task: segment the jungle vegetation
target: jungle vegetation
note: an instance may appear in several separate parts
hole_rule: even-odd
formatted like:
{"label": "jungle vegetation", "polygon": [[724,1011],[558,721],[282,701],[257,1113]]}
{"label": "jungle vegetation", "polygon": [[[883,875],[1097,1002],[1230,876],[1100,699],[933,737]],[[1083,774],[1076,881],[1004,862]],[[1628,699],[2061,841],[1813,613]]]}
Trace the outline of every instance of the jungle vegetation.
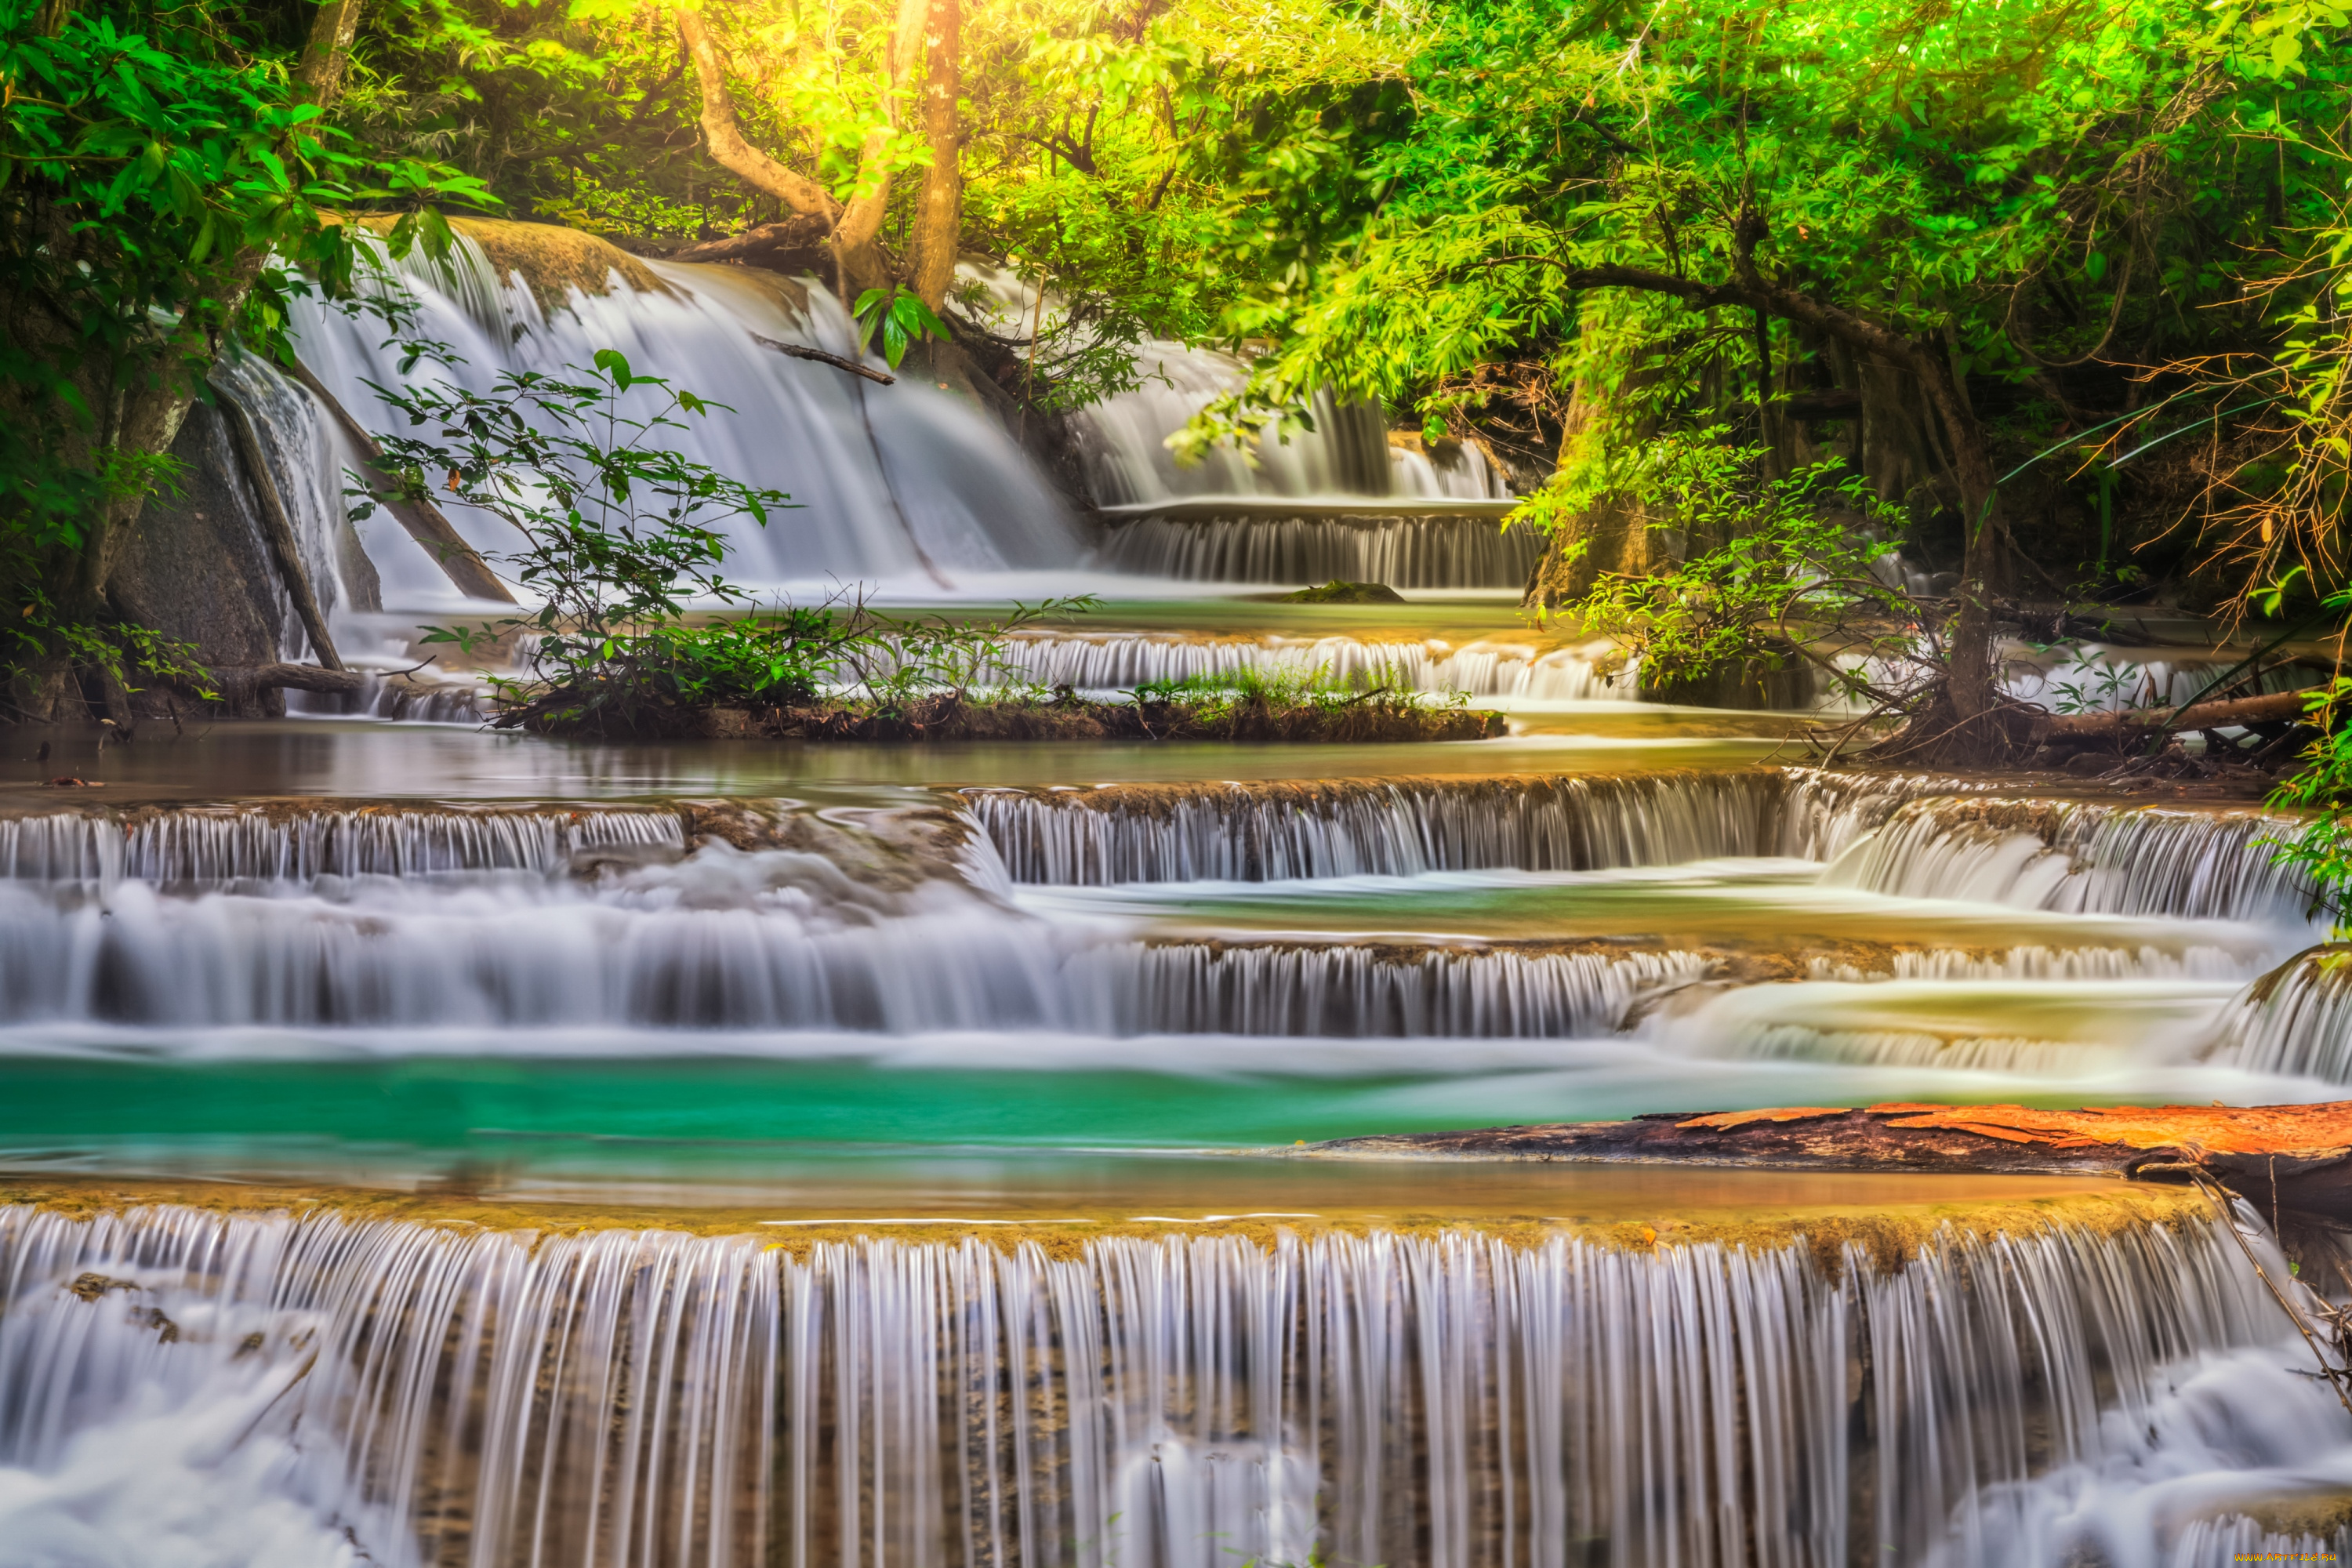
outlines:
{"label": "jungle vegetation", "polygon": [[[364,255],[341,215],[390,213],[394,245],[442,243],[442,214],[469,210],[591,229],[631,248],[826,271],[902,348],[1026,426],[1149,374],[1133,350],[1156,336],[1223,346],[1246,359],[1246,381],[1185,433],[1189,443],[1281,438],[1320,387],[1378,403],[1432,447],[1476,441],[1507,469],[1556,542],[1530,597],[1721,658],[1785,658],[1790,637],[1826,618],[1864,641],[1924,626],[1875,704],[1909,750],[2000,759],[2032,736],[1993,679],[1996,630],[2166,588],[2195,605],[2342,622],[2347,290],[2346,13],[2321,1],[2080,0],[1570,3],[1544,0],[751,0],[726,7],[615,0],[291,0],[216,5],[0,0],[0,184],[8,279],[0,357],[0,560],[24,611],[9,620],[17,679],[122,679],[174,658],[108,599],[110,551],[168,468],[169,437],[230,338],[281,354],[286,290],[349,297]],[[988,260],[1055,292],[1057,308],[1008,326],[956,281],[957,258]]]}

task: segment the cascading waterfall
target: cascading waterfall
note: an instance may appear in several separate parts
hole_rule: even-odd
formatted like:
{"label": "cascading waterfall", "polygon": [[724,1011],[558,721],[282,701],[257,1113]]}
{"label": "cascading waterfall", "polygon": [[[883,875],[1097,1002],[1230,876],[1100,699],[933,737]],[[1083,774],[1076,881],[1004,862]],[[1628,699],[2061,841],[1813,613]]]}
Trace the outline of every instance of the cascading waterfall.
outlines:
{"label": "cascading waterfall", "polygon": [[1133,634],[1018,636],[1011,640],[1013,675],[1040,684],[1087,690],[1126,690],[1143,683],[1250,672],[1305,676],[1321,672],[1333,680],[1357,686],[1386,684],[1417,690],[1561,701],[1632,700],[1637,694],[1637,673],[1604,645],[1544,651],[1527,646],[1478,644],[1458,647],[1434,640],[1373,642],[1345,637],[1232,640]]}
{"label": "cascading waterfall", "polygon": [[1706,966],[1687,954],[1415,952],[1332,946],[1147,943],[1013,917],[991,894],[1010,886],[986,843],[933,849],[930,877],[898,892],[857,885],[824,855],[707,842],[688,852],[686,818],[658,808],[421,809],[378,807],[191,808],[0,820],[0,1021],[318,1027],[586,1026],[892,1032],[1032,1027],[1103,1035],[1232,1031],[1315,1036],[1569,1036],[1612,1029],[1636,990],[1688,980]]}
{"label": "cascading waterfall", "polygon": [[[1232,355],[1163,340],[1146,340],[1135,350],[1136,387],[1090,405],[1077,414],[1087,488],[1097,504],[1107,507],[1149,506],[1180,500],[1383,497],[1492,500],[1508,496],[1504,481],[1478,446],[1448,444],[1433,453],[1419,439],[1393,440],[1377,405],[1339,402],[1325,392],[1314,399],[1307,426],[1243,449],[1227,443],[1213,448],[1195,463],[1180,463],[1167,442],[1211,401],[1240,389],[1248,367]],[[1003,268],[966,262],[959,275],[978,285],[995,330],[1013,340],[1024,340],[1042,326],[1048,334],[1069,329],[1065,300],[1051,289]]]}
{"label": "cascading waterfall", "polygon": [[339,804],[310,808],[236,806],[155,808],[121,814],[67,813],[0,819],[0,878],[29,881],[113,883],[127,879],[167,885],[216,886],[234,881],[310,883],[326,877],[410,877],[429,873],[513,870],[550,873],[567,867],[575,853],[635,847],[685,847],[684,823],[674,809],[595,807],[456,808]]}
{"label": "cascading waterfall", "polygon": [[[1596,944],[1150,932],[1150,903],[1039,898],[1020,889],[1505,871],[1582,872],[1771,858],[1798,879],[1893,817],[1874,849],[1934,813],[1906,803],[1944,781],[1758,770],[1748,773],[962,792],[958,813],[813,814],[781,802],[455,808],[327,802],[65,812],[0,820],[0,1023],[14,1028],[199,1031],[241,1028],[457,1031],[448,1046],[388,1034],[366,1049],[460,1049],[483,1028],[522,1032],[500,1050],[623,1049],[645,1029],[742,1032],[767,1054],[836,1051],[841,1036],[1042,1031],[1070,1040],[1218,1033],[1271,1037],[1591,1039],[1619,1032],[1635,998],[1678,991],[1715,973],[1720,958],[1664,938]],[[1798,974],[1888,994],[1882,983],[2242,982],[2277,951],[2239,926],[2155,947],[2141,928],[2122,925],[2063,941],[1990,931],[1992,946],[1819,951]],[[1822,1037],[1833,1047],[1770,1047],[1748,1055],[1958,1065],[1950,1034],[1805,1020],[1697,1025],[1701,1058],[1730,1040]],[[2111,906],[2170,913],[2214,879],[2181,878],[2176,856],[2121,855]],[[2198,892],[2189,912],[2262,915],[2268,906]],[[1738,1009],[1799,992],[1749,985],[1709,1005]],[[1992,805],[1926,802],[1972,824]],[[2206,1016],[2184,991],[2163,1026]],[[2244,853],[2228,837],[2210,858]]]}
{"label": "cascading waterfall", "polygon": [[1958,898],[2070,912],[2260,921],[2301,927],[2310,919],[2311,890],[2303,876],[2272,858],[2267,846],[2298,830],[2294,818],[2247,811],[2191,811],[2070,801],[1937,799],[1907,805],[1873,837],[1853,847],[1824,880],[1895,896]]}
{"label": "cascading waterfall", "polygon": [[[2183,1521],[2129,1484],[2134,1461],[2189,1473],[2249,1446],[2289,1475],[2343,1461],[2331,1395],[2294,1374],[2283,1322],[2208,1212],[2152,1194],[2009,1214],[1992,1229],[1887,1226],[1879,1245],[1777,1236],[1625,1248],[1565,1233],[1519,1243],[1472,1231],[1068,1237],[1052,1244],[766,1238],[634,1231],[535,1235],[395,1221],[147,1208],[78,1219],[17,1205],[0,1214],[0,1534],[15,1542],[65,1537],[131,1489],[193,1534],[250,1519],[276,1523],[254,1562],[856,1565],[923,1568],[1058,1563],[1202,1568],[1240,1559],[1472,1568],[1524,1563],[1845,1564],[1866,1542],[1906,1561],[2055,1565],[2095,1545],[2126,1563],[2235,1524],[2225,1489]],[[192,1442],[188,1429],[224,1411],[243,1426]]]}
{"label": "cascading waterfall", "polygon": [[1139,575],[1193,581],[1295,586],[1330,581],[1373,582],[1408,590],[1518,589],[1524,586],[1548,544],[1547,537],[1528,524],[1473,517],[1338,517],[1304,515],[1277,517],[1142,518],[1112,525],[1101,554],[1110,568]]}
{"label": "cascading waterfall", "polygon": [[[908,379],[884,388],[761,346],[756,335],[853,353],[856,335],[844,310],[824,289],[732,267],[645,265],[634,277],[575,278],[547,304],[520,273],[504,276],[474,238],[461,235],[446,265],[414,255],[395,267],[416,301],[421,335],[452,345],[458,364],[426,359],[404,376],[379,322],[299,300],[293,322],[302,359],[357,421],[373,426],[387,418],[368,382],[392,385],[434,376],[486,392],[501,370],[559,373],[609,347],[623,351],[639,374],[662,376],[730,408],[669,435],[682,451],[740,480],[791,492],[795,505],[761,527],[745,519],[729,527],[729,576],[751,584],[822,594],[835,580],[900,584],[936,593],[930,570],[974,577],[1068,565],[1081,546],[1073,524],[1003,432],[950,395]],[[385,567],[386,585],[412,597],[449,589],[416,569],[431,561],[381,515],[362,526],[371,557]],[[496,520],[453,508],[450,521],[493,561],[520,542]],[[485,225],[505,250],[590,243],[562,231]],[[349,455],[321,450],[313,460],[331,473]]]}
{"label": "cascading waterfall", "polygon": [[[211,372],[224,395],[233,398],[251,421],[273,485],[287,511],[305,574],[331,627],[381,606],[378,578],[345,511],[340,467],[325,457],[334,449],[322,414],[311,398],[271,363],[247,352],[234,351],[221,355]],[[317,659],[300,619],[287,596],[278,640],[285,658]]]}
{"label": "cascading waterfall", "polygon": [[1906,775],[1847,776],[1797,770],[1731,773],[1264,784],[1112,785],[1088,790],[968,789],[968,806],[1017,883],[1098,885],[1141,881],[1261,880],[1501,868],[1559,870],[1672,864],[1741,855],[1829,859],[1913,796],[1951,784]]}
{"label": "cascading waterfall", "polygon": [[2128,1058],[2143,1065],[2196,1060],[2242,990],[2238,971],[2191,978],[2188,961],[2175,961],[2173,977],[2161,978],[2163,964],[2140,967],[2121,952],[2111,965],[2074,964],[2077,974],[2024,973],[1813,981],[1690,993],[1689,1006],[1678,996],[1642,1026],[1647,1036],[1691,1056],[2058,1074],[2080,1069],[2090,1060]]}
{"label": "cascading waterfall", "polygon": [[2212,1052],[2214,1059],[2255,1071],[2315,1079],[2332,1084],[2352,1083],[2352,978],[2348,978],[2345,949],[2329,944],[2301,953],[2248,987],[2238,1006],[2219,1032]]}
{"label": "cascading waterfall", "polygon": [[1826,957],[1812,961],[1811,979],[1853,982],[1879,979],[1940,981],[2074,981],[2141,979],[2223,980],[2239,978],[2245,971],[2242,954],[2221,947],[2192,944],[2176,952],[2147,945],[2059,947],[2027,945],[1992,953],[1939,949],[1899,951],[1889,955],[1884,967],[1864,968]]}
{"label": "cascading waterfall", "polygon": [[1710,971],[1706,957],[1684,952],[1537,952],[1381,949],[1348,944],[1170,943],[1100,949],[1090,966],[1115,1001],[1122,1033],[1224,1033],[1276,1037],[1490,1038],[1574,1038],[1614,1031],[1636,995],[1691,984]]}

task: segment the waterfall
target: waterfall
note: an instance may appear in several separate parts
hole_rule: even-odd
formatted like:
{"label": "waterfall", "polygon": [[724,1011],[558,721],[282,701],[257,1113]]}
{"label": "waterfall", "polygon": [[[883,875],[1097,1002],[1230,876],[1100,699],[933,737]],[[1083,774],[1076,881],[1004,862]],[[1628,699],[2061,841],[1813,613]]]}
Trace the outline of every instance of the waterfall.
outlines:
{"label": "waterfall", "polygon": [[[324,456],[333,449],[321,413],[311,398],[268,361],[234,348],[215,361],[212,376],[250,417],[273,485],[288,513],[305,574],[330,624],[380,608],[378,578],[346,513],[340,468]],[[317,658],[289,595],[278,640],[286,658]]]}
{"label": "waterfall", "polygon": [[1808,770],[1581,777],[1510,777],[1278,784],[1121,784],[1088,789],[973,789],[963,792],[970,809],[1017,883],[1103,885],[1134,881],[1261,880],[1478,869],[1566,870],[1673,864],[1740,855],[1828,859],[1908,798],[1948,784],[1909,775],[1836,775]]}
{"label": "waterfall", "polygon": [[[757,342],[756,335],[853,353],[856,334],[843,308],[823,288],[738,267],[639,264],[583,236],[526,225],[467,223],[446,266],[413,256],[399,267],[400,279],[417,300],[421,333],[453,345],[463,365],[425,360],[404,375],[381,322],[298,300],[293,322],[302,359],[354,418],[373,429],[389,418],[367,382],[394,385],[437,377],[485,392],[501,370],[559,374],[608,347],[623,351],[638,374],[662,377],[730,408],[669,434],[685,454],[743,482],[788,491],[795,505],[761,527],[747,519],[729,526],[729,576],[751,585],[821,595],[835,579],[912,584],[937,593],[923,563],[969,577],[1067,566],[1081,546],[1072,523],[1001,428],[949,395],[906,377],[889,388],[866,384],[830,366],[792,359]],[[401,581],[417,594],[416,548],[382,514],[362,526],[373,558],[397,558]],[[512,531],[488,516],[453,508],[450,520],[474,546],[495,557],[520,545]],[[333,454],[313,458],[332,471]]]}
{"label": "waterfall", "polygon": [[2298,830],[2294,818],[2248,811],[2192,811],[2067,800],[1921,800],[1906,806],[1876,835],[1854,846],[1824,881],[1895,896],[1971,900],[2068,912],[2258,921],[2301,927],[2310,921],[2310,886],[2298,871],[2274,862],[2267,846]]}
{"label": "waterfall", "polygon": [[2212,1052],[2213,1059],[2253,1071],[2317,1079],[2331,1084],[2352,1083],[2352,984],[2347,984],[2347,950],[2327,944],[2302,952],[2250,985],[2220,1032]]}
{"label": "waterfall", "polygon": [[[2190,702],[2214,679],[2229,672],[2238,662],[2234,655],[2224,654],[2191,659],[2145,658],[2143,649],[2086,644],[2066,650],[2047,663],[2012,656],[2002,663],[2000,684],[2011,697],[2060,712],[2112,711],[2134,708],[2177,707]],[[2325,673],[2284,662],[2265,669],[2242,694],[2293,690],[2311,684]]]}
{"label": "waterfall", "polygon": [[2148,1066],[2195,1061],[2242,988],[2236,973],[2170,980],[2123,962],[2106,975],[2064,979],[2049,974],[1880,978],[1861,983],[1817,980],[1696,992],[1673,999],[1641,1028],[1666,1047],[1693,1057],[1965,1069],[2063,1076],[2082,1071],[2093,1060]]}
{"label": "waterfall", "polygon": [[258,1528],[237,1561],[847,1565],[938,1568],[1025,1563],[1203,1568],[1242,1560],[1497,1568],[1518,1564],[1843,1565],[1867,1542],[1904,1561],[2053,1567],[2095,1545],[2126,1563],[2234,1524],[2221,1489],[2193,1521],[2168,1519],[2130,1471],[2195,1472],[2234,1441],[2286,1474],[2340,1458],[2347,1436],[2329,1394],[2289,1371],[2300,1349],[2198,1199],[2144,1194],[2006,1211],[1990,1225],[1822,1220],[1823,1234],[1633,1245],[1556,1230],[1518,1240],[1467,1230],[1104,1236],[933,1242],[604,1230],[517,1232],[397,1220],[146,1208],[76,1218],[19,1205],[0,1212],[0,1536],[19,1543],[162,1518]]}
{"label": "waterfall", "polygon": [[1139,575],[1195,581],[1294,586],[1331,581],[1375,582],[1403,590],[1521,589],[1548,545],[1547,536],[1527,524],[1475,517],[1335,517],[1301,514],[1295,516],[1146,517],[1113,524],[1101,552],[1106,566]]}
{"label": "waterfall", "polygon": [[[1133,357],[1139,384],[1088,405],[1075,416],[1087,490],[1101,507],[1148,506],[1180,500],[1291,499],[1352,500],[1386,496],[1436,500],[1500,500],[1508,495],[1507,487],[1479,445],[1446,443],[1433,452],[1417,437],[1391,437],[1381,408],[1370,403],[1340,403],[1327,392],[1314,397],[1306,427],[1242,447],[1222,444],[1191,465],[1180,464],[1167,442],[1211,401],[1238,390],[1247,375],[1247,363],[1231,355],[1156,338],[1139,343]],[[965,263],[959,275],[981,287],[982,304],[1001,336],[1025,341],[1041,323],[1049,333],[1068,329],[1064,300],[1003,268]]]}
{"label": "waterfall", "polygon": [[1112,998],[1122,1033],[1223,1033],[1276,1037],[1493,1038],[1580,1038],[1614,1031],[1637,995],[1687,984],[1709,972],[1709,959],[1688,952],[1534,952],[1379,948],[1358,944],[1165,943],[1099,949],[1088,976]]}
{"label": "waterfall", "polygon": [[1011,640],[1014,673],[1034,683],[1088,690],[1125,690],[1146,682],[1258,672],[1304,676],[1321,671],[1331,679],[1359,687],[1387,683],[1418,690],[1555,701],[1633,700],[1636,695],[1636,675],[1603,644],[1547,651],[1529,646],[1481,642],[1458,648],[1439,640],[1370,642],[1349,637],[1219,639],[1129,633],[1084,634],[1021,634]]}
{"label": "waterfall", "polygon": [[112,883],[127,879],[170,886],[214,887],[243,880],[306,884],[329,877],[412,877],[432,873],[516,870],[549,874],[567,868],[575,853],[631,847],[685,847],[681,817],[670,808],[422,806],[341,805],[146,808],[122,814],[71,813],[0,819],[0,878],[26,881]]}
{"label": "waterfall", "polygon": [[2041,981],[2065,982],[2147,978],[2193,980],[2235,979],[2249,967],[2243,954],[2223,947],[2193,943],[2176,952],[2150,946],[2088,946],[2056,948],[2036,944],[1988,952],[1947,949],[1899,950],[1886,955],[1885,968],[1868,968],[1824,957],[1812,960],[1809,978],[1853,982],[1879,979],[1940,981]]}

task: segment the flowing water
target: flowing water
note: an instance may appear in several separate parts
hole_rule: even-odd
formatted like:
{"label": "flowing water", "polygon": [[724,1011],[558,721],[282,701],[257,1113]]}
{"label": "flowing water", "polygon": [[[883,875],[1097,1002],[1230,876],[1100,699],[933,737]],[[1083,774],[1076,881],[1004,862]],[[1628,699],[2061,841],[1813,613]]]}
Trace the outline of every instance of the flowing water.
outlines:
{"label": "flowing water", "polygon": [[[687,437],[696,454],[806,503],[737,542],[740,574],[779,589],[856,577],[898,598],[981,607],[1042,589],[1109,595],[1088,622],[1024,631],[1000,677],[1093,691],[1254,668],[1479,697],[1513,716],[1508,737],[1446,747],[594,745],[481,732],[460,720],[472,688],[382,685],[343,716],[160,730],[100,752],[76,735],[6,735],[0,816],[0,1563],[724,1565],[1706,1564],[2186,1564],[2351,1545],[2352,1426],[2249,1261],[2298,1293],[2261,1216],[2178,1189],[2060,1178],[1876,1176],[1331,1158],[1301,1145],[1360,1134],[1799,1104],[2322,1100],[2352,1082],[2352,1012],[2310,891],[2272,859],[2300,823],[2249,806],[2147,805],[2044,781],[1813,771],[1787,742],[1802,716],[1659,707],[1618,650],[1513,611],[1533,544],[1496,525],[1502,481],[1475,452],[1433,458],[1337,406],[1299,446],[1179,470],[1160,443],[1234,367],[1196,355],[1092,416],[1095,515],[1065,507],[983,417],[925,385],[867,390],[754,339],[848,343],[837,302],[734,268],[655,268],[656,288],[549,301],[469,244],[415,289],[469,384],[615,347],[739,411]],[[237,368],[346,654],[391,670],[455,593],[405,535],[344,537],[332,506],[340,436],[291,382]],[[2097,650],[2011,678],[2098,707],[2192,693],[2218,650],[2100,677]],[[315,312],[300,322],[305,363],[355,411],[389,371],[369,329]],[[1410,604],[1289,605],[1255,593],[1329,575],[1386,577]],[[499,524],[456,518],[488,552]]]}

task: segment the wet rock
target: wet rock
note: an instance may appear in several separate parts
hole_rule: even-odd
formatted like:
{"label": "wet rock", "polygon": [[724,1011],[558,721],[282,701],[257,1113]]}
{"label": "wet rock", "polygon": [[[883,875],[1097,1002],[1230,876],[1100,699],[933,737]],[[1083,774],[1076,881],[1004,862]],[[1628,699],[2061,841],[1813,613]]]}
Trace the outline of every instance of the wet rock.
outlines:
{"label": "wet rock", "polygon": [[1511,1159],[1633,1161],[1819,1170],[2113,1174],[2137,1180],[2218,1183],[2263,1208],[2352,1223],[2352,1100],[2315,1105],[2106,1107],[2074,1110],[1888,1103],[1862,1108],[1816,1107],[1646,1115],[1628,1121],[1533,1125],[1344,1140],[1321,1146],[1321,1152]]}

